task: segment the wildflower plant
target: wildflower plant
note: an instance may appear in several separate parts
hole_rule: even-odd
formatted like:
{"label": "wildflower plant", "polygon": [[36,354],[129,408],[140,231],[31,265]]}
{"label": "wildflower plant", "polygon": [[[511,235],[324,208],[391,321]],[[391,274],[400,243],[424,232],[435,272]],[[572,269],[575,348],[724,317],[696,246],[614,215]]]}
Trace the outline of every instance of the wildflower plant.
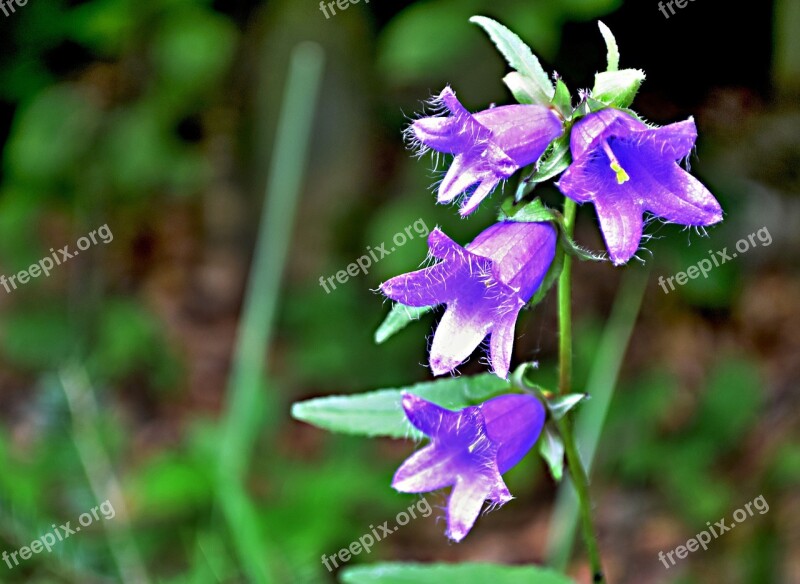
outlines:
{"label": "wildflower plant", "polygon": [[[548,76],[533,53],[512,31],[492,20],[478,15],[470,20],[485,30],[513,70],[502,79],[518,103],[470,113],[447,85],[433,101],[437,112],[411,122],[406,135],[420,152],[431,150],[453,157],[438,190],[437,203],[458,203],[462,217],[490,202],[498,205],[497,221],[463,247],[437,228],[429,233],[429,264],[425,268],[394,277],[380,285],[380,293],[396,303],[375,335],[381,343],[424,313],[445,305],[429,350],[429,367],[434,376],[450,375],[488,338],[490,372],[470,377],[448,377],[410,387],[311,400],[293,405],[294,417],[330,430],[367,436],[426,439],[429,443],[414,453],[398,468],[391,485],[400,492],[422,493],[451,487],[446,514],[446,537],[457,543],[468,535],[484,507],[497,508],[514,499],[502,476],[536,446],[556,481],[561,480],[564,460],[579,501],[584,540],[595,583],[605,581],[592,513],[586,469],[580,457],[572,428],[575,407],[587,396],[572,389],[571,268],[572,258],[623,265],[636,256],[645,226],[645,212],[668,222],[700,228],[722,221],[722,209],[712,194],[680,164],[690,156],[698,133],[692,119],[657,128],[629,109],[645,75],[638,69],[619,69],[619,50],[610,29],[598,23],[608,51],[607,70],[596,75],[592,89],[578,92],[577,104],[559,75]],[[534,363],[523,363],[510,373],[517,318],[521,310],[534,307],[557,283],[559,328],[559,387],[548,391],[536,381]],[[425,566],[384,565],[370,572],[369,582],[391,581],[440,582],[481,574],[477,581],[569,583],[570,579],[553,571],[533,566],[520,569],[488,565]],[[608,254],[590,254],[572,241],[577,205],[593,204]],[[562,209],[548,208],[536,195],[535,186],[552,180],[564,196]],[[500,202],[499,185],[515,175],[520,178],[515,193]]]}

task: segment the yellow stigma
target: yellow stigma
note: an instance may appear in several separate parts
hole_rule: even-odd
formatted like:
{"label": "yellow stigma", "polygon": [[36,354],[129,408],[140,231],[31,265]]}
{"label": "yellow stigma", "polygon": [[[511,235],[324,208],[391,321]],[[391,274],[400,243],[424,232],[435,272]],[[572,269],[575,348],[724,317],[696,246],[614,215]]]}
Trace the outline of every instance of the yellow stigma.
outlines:
{"label": "yellow stigma", "polygon": [[609,158],[611,162],[609,167],[615,172],[617,181],[620,185],[631,179],[630,177],[620,164],[614,153],[606,141],[604,141],[602,147]]}
{"label": "yellow stigma", "polygon": [[610,166],[612,170],[614,170],[618,184],[622,184],[631,179],[630,177],[624,169],[619,165],[618,161],[614,160]]}

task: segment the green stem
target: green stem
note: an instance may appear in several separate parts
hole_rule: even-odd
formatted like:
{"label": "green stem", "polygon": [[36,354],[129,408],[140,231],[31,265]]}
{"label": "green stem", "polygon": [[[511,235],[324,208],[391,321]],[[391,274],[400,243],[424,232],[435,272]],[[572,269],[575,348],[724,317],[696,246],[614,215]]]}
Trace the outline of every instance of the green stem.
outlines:
{"label": "green stem", "polygon": [[[587,474],[591,474],[592,464],[623,361],[641,304],[647,281],[647,272],[627,268],[599,343],[583,390],[593,398],[585,403],[575,417],[573,428],[576,443],[580,444],[581,459]],[[570,479],[565,479],[560,487],[552,517],[547,556],[549,564],[558,570],[565,570],[571,551],[580,514],[579,503]]]}
{"label": "green stem", "polygon": [[563,416],[557,423],[564,445],[570,475],[578,498],[582,523],[583,535],[593,575],[593,583],[605,583],[600,554],[592,513],[588,477],[578,451],[572,430],[572,423],[568,416]]}
{"label": "green stem", "polygon": [[[570,254],[565,254],[563,267],[558,284],[558,309],[560,338],[559,353],[559,391],[562,396],[569,393],[571,388],[572,366],[572,326],[571,303],[571,272],[572,258]],[[573,234],[576,212],[576,203],[567,197],[564,206],[564,228],[567,236],[571,238]]]}
{"label": "green stem", "polygon": [[[565,416],[556,422],[564,444],[568,468],[579,500],[584,538],[593,574],[593,581],[597,583],[605,583],[595,527],[593,521],[587,474],[580,457],[572,430],[570,416]],[[562,396],[571,392],[572,372],[572,354],[571,273],[572,258],[568,253],[564,259],[564,263],[558,286],[559,341],[559,392]],[[576,203],[567,197],[564,206],[564,223],[566,235],[571,238],[573,234],[576,212]]]}

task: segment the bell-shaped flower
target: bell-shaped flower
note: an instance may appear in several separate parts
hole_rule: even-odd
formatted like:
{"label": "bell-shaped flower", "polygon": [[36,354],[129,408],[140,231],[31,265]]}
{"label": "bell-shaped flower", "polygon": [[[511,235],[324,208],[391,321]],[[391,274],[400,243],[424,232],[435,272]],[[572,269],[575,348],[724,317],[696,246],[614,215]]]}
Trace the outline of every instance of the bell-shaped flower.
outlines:
{"label": "bell-shaped flower", "polygon": [[489,347],[491,365],[498,376],[505,379],[509,371],[516,321],[519,312],[536,292],[550,267],[556,251],[556,232],[550,223],[530,223],[506,221],[494,224],[482,232],[466,248],[458,245],[437,228],[430,232],[428,243],[430,256],[442,260],[430,267],[395,277],[382,284],[380,288],[384,295],[406,306],[419,307],[446,304],[446,310],[433,337],[429,358],[431,369],[436,376],[449,372],[466,360],[487,335],[491,335]]}
{"label": "bell-shaped flower", "polygon": [[454,541],[461,541],[473,526],[486,500],[497,507],[513,499],[501,475],[517,464],[533,446],[541,433],[545,417],[544,406],[532,395],[510,394],[491,399],[478,406],[472,406],[456,411],[449,410],[405,392],[401,401],[407,417],[414,426],[430,438],[430,444],[410,456],[396,472],[391,485],[400,492],[421,493],[452,486],[447,511],[447,536]]}
{"label": "bell-shaped flower", "polygon": [[533,105],[512,105],[496,107],[473,114],[464,108],[450,87],[446,87],[432,103],[450,113],[445,117],[424,117],[413,122],[408,131],[414,142],[421,146],[421,152],[431,149],[439,152],[456,155],[438,190],[438,203],[448,203],[471,187],[477,185],[461,207],[460,214],[464,216],[474,211],[499,182],[510,177],[520,168],[537,161],[550,143],[563,133],[562,121],[554,111],[545,106]]}
{"label": "bell-shaped flower", "polygon": [[722,208],[708,189],[679,165],[680,160],[688,157],[695,143],[697,132],[693,119],[657,128],[651,128],[628,114],[616,109],[605,109],[588,115],[576,123],[572,130],[570,141],[573,162],[560,178],[557,186],[567,196],[579,203],[590,202],[594,204],[610,257],[615,265],[626,263],[636,252],[642,237],[644,212],[648,212],[669,222],[691,226],[706,226],[722,221]]}

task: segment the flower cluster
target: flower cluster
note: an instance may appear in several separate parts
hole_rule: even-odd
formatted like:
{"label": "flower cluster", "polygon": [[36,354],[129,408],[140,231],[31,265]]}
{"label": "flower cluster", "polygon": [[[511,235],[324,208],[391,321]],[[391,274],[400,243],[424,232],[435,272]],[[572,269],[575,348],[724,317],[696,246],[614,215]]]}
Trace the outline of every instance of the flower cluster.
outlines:
{"label": "flower cluster", "polygon": [[[524,168],[516,203],[525,198],[536,184],[551,179],[569,201],[593,204],[611,263],[619,267],[636,255],[642,239],[646,213],[665,221],[698,228],[722,221],[722,208],[709,190],[681,166],[694,147],[698,132],[692,118],[662,127],[649,126],[628,108],[645,75],[640,70],[617,70],[619,54],[609,30],[600,25],[609,47],[609,70],[597,75],[593,91],[583,90],[575,108],[564,83],[558,78],[554,87],[534,56],[515,35],[497,23],[478,16],[473,21],[485,27],[516,71],[504,79],[519,102],[470,114],[448,85],[433,101],[438,113],[413,121],[406,133],[420,153],[430,150],[454,157],[437,190],[438,203],[459,202],[461,217],[472,214],[499,186]],[[488,336],[489,362],[494,373],[503,380],[509,377],[516,323],[520,311],[556,279],[564,263],[556,260],[577,250],[563,216],[534,201],[515,206],[504,205],[498,221],[484,230],[470,243],[462,247],[437,228],[428,235],[430,266],[392,278],[380,286],[381,293],[399,304],[416,309],[446,306],[429,349],[429,366],[435,376],[454,372]],[[500,506],[512,498],[501,476],[529,451],[541,433],[546,411],[539,398],[529,395],[506,395],[457,411],[451,411],[406,392],[401,404],[410,423],[430,438],[430,444],[407,459],[394,476],[393,486],[399,491],[417,493],[452,486],[447,515],[449,538],[459,542],[471,528],[486,500]],[[496,35],[506,35],[503,43],[497,43]],[[525,48],[507,54],[507,47]]]}

